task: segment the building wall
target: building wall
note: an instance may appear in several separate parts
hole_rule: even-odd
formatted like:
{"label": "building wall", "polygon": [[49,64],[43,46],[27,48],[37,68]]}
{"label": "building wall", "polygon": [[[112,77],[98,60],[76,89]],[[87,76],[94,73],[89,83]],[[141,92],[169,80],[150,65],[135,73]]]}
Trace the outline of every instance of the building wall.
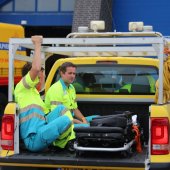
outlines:
{"label": "building wall", "polygon": [[20,24],[28,26],[71,26],[72,24],[73,12],[75,0],[6,0],[6,3],[4,3],[0,4],[0,22],[4,22],[16,24]]}
{"label": "building wall", "polygon": [[164,35],[170,35],[170,21],[169,23],[170,18],[170,14],[169,10],[170,4],[170,0],[122,0],[113,0],[113,30],[115,27],[117,31],[128,31],[128,22],[131,21],[143,21],[145,25],[152,25],[154,30],[160,32]]}
{"label": "building wall", "polygon": [[[143,21],[145,25],[152,25],[155,31],[161,32],[165,35],[170,35],[169,26],[170,28],[170,21],[169,23],[170,14],[169,10],[170,4],[170,0],[107,0],[26,0],[8,0],[5,4],[1,4],[0,9],[0,22],[19,24],[26,23],[25,26],[42,27],[48,26],[59,27],[70,27],[73,25],[72,31],[77,31],[78,26],[89,26],[90,20],[99,20],[97,19],[105,20],[106,24],[106,31],[112,31],[115,29],[118,31],[128,31],[128,21]],[[74,8],[75,12],[73,13]]]}
{"label": "building wall", "polygon": [[112,29],[112,16],[111,18],[112,10],[112,0],[76,0],[75,3],[74,13],[73,18],[72,28],[72,32],[77,32],[79,26],[89,26],[91,20],[104,20],[106,25],[106,31],[111,31]]}

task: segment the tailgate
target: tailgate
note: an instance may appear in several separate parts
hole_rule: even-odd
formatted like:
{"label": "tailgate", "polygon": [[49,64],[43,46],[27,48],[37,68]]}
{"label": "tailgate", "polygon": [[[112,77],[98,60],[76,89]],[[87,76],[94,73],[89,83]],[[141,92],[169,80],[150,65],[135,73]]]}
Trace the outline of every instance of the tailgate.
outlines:
{"label": "tailgate", "polygon": [[92,152],[88,153],[84,153],[81,157],[76,157],[76,153],[69,153],[65,151],[53,152],[49,153],[33,153],[27,152],[20,154],[15,155],[4,158],[0,158],[0,166],[10,166],[41,167],[46,167],[57,168],[55,167],[64,168],[76,168],[85,169],[83,168],[89,169],[93,168],[97,169],[124,170],[144,170],[145,166],[146,150],[145,150],[141,153],[135,153],[130,157],[123,158],[120,154],[107,152],[107,153],[98,152],[98,154]]}

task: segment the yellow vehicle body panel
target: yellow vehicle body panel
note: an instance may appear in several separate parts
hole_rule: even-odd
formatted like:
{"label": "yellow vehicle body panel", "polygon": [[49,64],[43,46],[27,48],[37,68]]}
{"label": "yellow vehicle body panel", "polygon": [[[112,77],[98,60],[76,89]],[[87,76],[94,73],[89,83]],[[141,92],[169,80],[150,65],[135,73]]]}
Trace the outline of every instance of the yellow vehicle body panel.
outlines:
{"label": "yellow vehicle body panel", "polygon": [[160,160],[160,155],[151,155],[151,162],[154,163],[154,162],[157,163],[165,163],[170,162],[170,154],[166,155],[161,155],[161,159]]}
{"label": "yellow vehicle body panel", "polygon": [[14,114],[15,116],[16,112],[16,103],[8,103],[5,109],[4,114]]}
{"label": "yellow vehicle body panel", "polygon": [[[157,117],[155,118],[161,117],[159,118],[164,117],[168,117],[170,123],[170,103],[167,104],[161,105],[152,105],[151,108],[151,116],[152,118]],[[152,163],[156,162],[157,163],[165,163],[170,162],[170,153],[166,155],[161,155],[161,159],[160,160],[160,155],[151,155],[151,158],[150,159]]]}
{"label": "yellow vehicle body panel", "polygon": [[[130,95],[106,95],[108,96],[104,95],[91,95],[90,97],[91,99],[95,98],[110,99],[114,99],[112,98],[117,99],[121,99],[122,98],[127,99],[131,98],[134,99],[139,98],[139,95],[132,95],[134,96]],[[142,99],[146,98],[144,99],[154,99],[154,96],[152,95],[144,96],[146,95],[140,95],[141,100]],[[83,94],[84,95],[80,94],[77,94],[77,96],[81,98],[81,97],[89,99],[89,95]]]}
{"label": "yellow vehicle body panel", "polygon": [[170,121],[170,115],[167,115],[169,110],[170,110],[170,103],[162,105],[156,105],[156,104],[151,106],[151,117],[168,117]]}
{"label": "yellow vehicle body panel", "polygon": [[[21,25],[9,24],[4,23],[0,23],[0,33],[1,31],[0,40],[0,77],[3,78],[8,78],[8,61],[9,63],[8,57],[9,59],[8,49],[9,39],[12,38],[23,38],[25,37],[25,33],[24,29]],[[14,75],[15,73],[15,77],[21,77],[21,69],[25,63],[26,62],[18,61],[16,60],[14,63],[15,70]],[[25,55],[26,54],[25,50],[21,49],[20,48],[17,52],[17,54],[21,55]],[[7,81],[5,80],[4,80],[5,82]],[[2,82],[1,85],[3,84]]]}
{"label": "yellow vehicle body panel", "polygon": [[1,163],[1,166],[10,166],[14,167],[12,166],[23,167],[32,167],[47,168],[60,168],[62,170],[144,170],[144,168],[140,168],[126,167],[102,167],[94,166],[90,166],[90,168],[87,166],[75,166],[59,165],[55,165],[51,164],[47,165],[43,164],[42,165],[38,164],[29,164],[15,163],[11,164],[7,163]]}
{"label": "yellow vehicle body panel", "polygon": [[[16,103],[8,103],[5,109],[4,114],[6,115],[11,114],[15,115],[16,113],[16,106],[17,108]],[[4,150],[0,148],[0,157],[4,157],[12,155],[14,155],[14,151]]]}
{"label": "yellow vehicle body panel", "polygon": [[0,151],[0,157],[4,157],[14,155],[14,151],[13,151],[4,150]]}

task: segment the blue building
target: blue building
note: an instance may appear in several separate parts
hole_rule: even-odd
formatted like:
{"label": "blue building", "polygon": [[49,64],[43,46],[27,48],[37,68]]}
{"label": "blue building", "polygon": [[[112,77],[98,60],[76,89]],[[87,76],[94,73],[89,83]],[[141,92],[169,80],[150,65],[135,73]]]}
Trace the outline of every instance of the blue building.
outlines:
{"label": "blue building", "polygon": [[160,32],[164,35],[170,35],[170,11],[169,13],[170,1],[168,0],[120,0],[113,0],[113,12],[114,24],[113,24],[116,28],[117,31],[128,31],[128,27],[127,26],[129,21],[143,21],[145,25],[152,25],[154,30]]}
{"label": "blue building", "polygon": [[[170,1],[168,0],[161,1],[161,0],[103,0],[85,0],[21,0],[0,0],[0,22],[12,23],[17,24],[21,24],[25,26],[26,32],[26,37],[36,33],[41,34],[45,36],[51,37],[64,36],[70,32],[74,23],[73,20],[77,11],[77,9],[81,9],[78,14],[79,20],[86,23],[82,18],[83,14],[87,19],[101,19],[110,20],[107,25],[111,25],[111,30],[108,31],[118,30],[116,31],[128,31],[128,21],[143,21],[145,25],[152,25],[155,31],[161,32],[165,35],[170,35],[169,30],[170,24],[169,19],[170,15],[169,11]],[[89,17],[93,11],[98,12],[100,10],[104,12],[97,18],[97,14]],[[104,18],[104,13],[108,13],[107,17]],[[105,4],[102,2],[108,2],[110,3]],[[89,8],[92,8],[91,13],[89,9]],[[103,8],[100,7],[105,5],[105,7]],[[81,22],[76,23],[81,25]]]}
{"label": "blue building", "polygon": [[33,34],[41,34],[48,37],[59,36],[65,36],[65,34],[70,33],[72,24],[73,13],[75,0],[0,0],[0,22],[10,23],[17,24],[21,24],[25,26],[26,34],[28,37]]}

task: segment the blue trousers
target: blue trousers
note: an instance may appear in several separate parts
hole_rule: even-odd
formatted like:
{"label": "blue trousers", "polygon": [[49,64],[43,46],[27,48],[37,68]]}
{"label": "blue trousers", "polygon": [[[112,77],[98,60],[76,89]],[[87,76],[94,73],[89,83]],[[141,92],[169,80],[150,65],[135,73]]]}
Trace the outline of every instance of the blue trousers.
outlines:
{"label": "blue trousers", "polygon": [[69,130],[71,134],[72,128],[71,129],[72,122],[69,117],[69,116],[66,115],[58,117],[57,114],[59,112],[63,109],[65,108],[65,107],[61,105],[55,109],[46,116],[47,122],[43,125],[37,129],[36,133],[32,133],[28,135],[28,137],[24,139],[24,142],[27,149],[31,151],[40,151],[48,147],[52,142],[57,140],[63,133],[68,133]]}

